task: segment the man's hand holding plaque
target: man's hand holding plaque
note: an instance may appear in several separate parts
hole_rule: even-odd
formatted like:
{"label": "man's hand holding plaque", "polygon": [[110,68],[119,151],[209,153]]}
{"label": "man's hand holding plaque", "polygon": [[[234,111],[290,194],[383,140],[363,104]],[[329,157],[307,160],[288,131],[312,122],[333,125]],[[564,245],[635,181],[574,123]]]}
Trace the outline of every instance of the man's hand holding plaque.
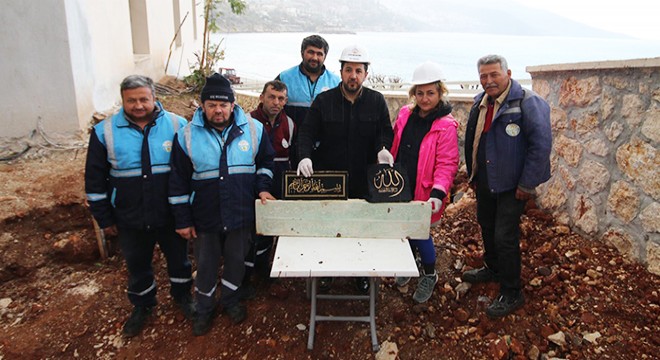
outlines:
{"label": "man's hand holding plaque", "polygon": [[305,177],[309,177],[313,175],[314,171],[313,172],[312,160],[309,158],[304,158],[299,162],[297,170],[297,175],[300,176],[301,174]]}

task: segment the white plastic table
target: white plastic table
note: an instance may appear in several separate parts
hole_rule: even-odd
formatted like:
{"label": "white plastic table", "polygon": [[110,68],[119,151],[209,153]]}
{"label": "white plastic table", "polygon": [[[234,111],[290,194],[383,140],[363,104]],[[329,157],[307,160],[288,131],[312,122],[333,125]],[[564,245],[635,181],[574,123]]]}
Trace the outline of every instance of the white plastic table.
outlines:
{"label": "white plastic table", "polygon": [[[311,304],[308,349],[313,349],[316,321],[349,321],[370,322],[372,349],[378,352],[379,346],[376,335],[375,314],[376,279],[380,277],[416,277],[420,275],[407,239],[357,238],[346,238],[291,236],[280,236],[277,244],[270,277],[303,277],[311,279]],[[321,277],[369,277],[370,281],[369,295],[334,295],[317,293],[317,280]],[[369,316],[323,316],[317,314],[317,299],[348,300],[369,300]]]}

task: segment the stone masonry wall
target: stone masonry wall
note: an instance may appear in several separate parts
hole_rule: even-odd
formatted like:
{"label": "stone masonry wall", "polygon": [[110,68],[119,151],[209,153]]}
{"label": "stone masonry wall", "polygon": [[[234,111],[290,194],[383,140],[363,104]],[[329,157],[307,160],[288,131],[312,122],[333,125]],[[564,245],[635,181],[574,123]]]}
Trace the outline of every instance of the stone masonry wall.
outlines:
{"label": "stone masonry wall", "polygon": [[528,67],[533,80],[533,89],[548,101],[551,107],[551,118],[553,133],[552,178],[539,188],[539,206],[552,212],[559,221],[568,225],[577,232],[612,245],[629,258],[646,264],[649,271],[660,275],[660,160],[658,146],[660,142],[660,58]]}

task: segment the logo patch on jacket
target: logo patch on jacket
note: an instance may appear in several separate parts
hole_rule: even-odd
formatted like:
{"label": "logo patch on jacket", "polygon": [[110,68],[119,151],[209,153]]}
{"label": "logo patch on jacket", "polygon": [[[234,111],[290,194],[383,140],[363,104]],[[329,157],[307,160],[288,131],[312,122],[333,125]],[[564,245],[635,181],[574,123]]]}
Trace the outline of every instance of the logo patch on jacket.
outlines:
{"label": "logo patch on jacket", "polygon": [[162,146],[164,150],[168,153],[170,153],[172,149],[172,141],[168,140],[167,140],[163,142]]}
{"label": "logo patch on jacket", "polygon": [[513,123],[506,126],[505,130],[508,135],[512,137],[518,136],[520,132],[520,128],[517,124],[513,124]]}
{"label": "logo patch on jacket", "polygon": [[241,140],[238,144],[238,148],[242,151],[248,151],[250,147],[250,146],[247,140]]}

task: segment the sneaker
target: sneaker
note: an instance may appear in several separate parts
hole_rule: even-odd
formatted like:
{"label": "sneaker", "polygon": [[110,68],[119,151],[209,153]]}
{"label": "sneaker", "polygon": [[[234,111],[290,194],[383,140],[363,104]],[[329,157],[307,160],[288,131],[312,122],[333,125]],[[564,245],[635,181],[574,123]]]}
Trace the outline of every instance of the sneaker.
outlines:
{"label": "sneaker", "polygon": [[194,336],[200,336],[204,335],[209,332],[211,328],[214,315],[213,311],[207,314],[201,314],[197,313],[194,318],[192,327]]}
{"label": "sneaker", "polygon": [[417,288],[413,295],[413,299],[418,303],[423,303],[430,299],[433,292],[435,286],[438,280],[437,272],[433,271],[435,273],[426,275],[425,272],[419,281]]}
{"label": "sneaker", "polygon": [[395,281],[397,286],[400,287],[402,287],[408,284],[411,279],[411,277],[396,277]]}
{"label": "sneaker", "polygon": [[122,333],[126,337],[133,337],[139,334],[143,328],[146,322],[147,318],[151,315],[153,307],[135,306],[133,309],[131,314],[128,319],[124,324]]}
{"label": "sneaker", "polygon": [[245,320],[247,314],[246,307],[239,303],[238,304],[232,305],[226,308],[225,307],[225,311],[229,317],[232,322],[232,323],[236,324],[240,323],[244,320]]}
{"label": "sneaker", "polygon": [[194,303],[191,295],[189,293],[183,297],[179,299],[174,299],[177,306],[181,311],[184,315],[187,320],[193,320],[196,312]]}
{"label": "sneaker", "polygon": [[497,282],[498,278],[497,274],[490,269],[486,267],[476,269],[468,270],[462,274],[461,279],[466,282],[474,284],[476,283]]}
{"label": "sneaker", "polygon": [[504,317],[519,308],[523,306],[525,301],[521,291],[517,296],[508,296],[500,294],[486,309],[486,313],[489,317],[494,318]]}
{"label": "sneaker", "polygon": [[363,294],[368,294],[369,290],[370,284],[369,278],[365,277],[358,277],[360,278],[356,278],[356,287],[359,292]]}

